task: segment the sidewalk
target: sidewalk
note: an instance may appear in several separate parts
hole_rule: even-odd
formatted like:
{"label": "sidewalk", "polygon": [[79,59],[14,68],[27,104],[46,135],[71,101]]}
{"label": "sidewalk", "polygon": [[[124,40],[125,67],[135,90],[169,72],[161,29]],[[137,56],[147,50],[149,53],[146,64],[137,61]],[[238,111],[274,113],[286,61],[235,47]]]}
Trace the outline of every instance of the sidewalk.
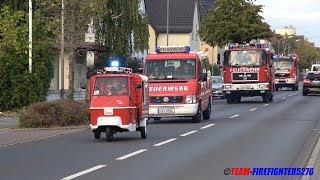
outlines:
{"label": "sidewalk", "polygon": [[310,176],[304,176],[300,179],[303,180],[320,180],[320,138],[318,138],[317,143],[315,146],[309,159],[306,168],[314,168],[314,175]]}
{"label": "sidewalk", "polygon": [[0,113],[0,147],[3,147],[18,144],[24,143],[32,141],[37,140],[48,138],[71,133],[87,129],[87,127],[78,127],[56,128],[46,128],[24,129],[20,129],[18,128],[19,120],[17,116]]}

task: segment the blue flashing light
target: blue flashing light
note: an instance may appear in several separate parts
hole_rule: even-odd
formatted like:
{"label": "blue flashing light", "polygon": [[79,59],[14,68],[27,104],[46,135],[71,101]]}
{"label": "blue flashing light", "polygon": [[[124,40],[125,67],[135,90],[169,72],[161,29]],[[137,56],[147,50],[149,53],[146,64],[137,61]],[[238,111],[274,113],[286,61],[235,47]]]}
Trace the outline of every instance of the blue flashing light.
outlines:
{"label": "blue flashing light", "polygon": [[229,44],[229,49],[233,49],[234,48],[234,44]]}
{"label": "blue flashing light", "polygon": [[178,101],[176,99],[171,99],[173,100],[170,102],[175,103]]}
{"label": "blue flashing light", "polygon": [[115,60],[114,60],[112,61],[111,62],[111,66],[114,67],[119,67],[119,61]]}
{"label": "blue flashing light", "polygon": [[160,99],[156,99],[156,103],[161,103],[161,100]]}
{"label": "blue flashing light", "polygon": [[257,48],[262,48],[262,44],[257,44]]}

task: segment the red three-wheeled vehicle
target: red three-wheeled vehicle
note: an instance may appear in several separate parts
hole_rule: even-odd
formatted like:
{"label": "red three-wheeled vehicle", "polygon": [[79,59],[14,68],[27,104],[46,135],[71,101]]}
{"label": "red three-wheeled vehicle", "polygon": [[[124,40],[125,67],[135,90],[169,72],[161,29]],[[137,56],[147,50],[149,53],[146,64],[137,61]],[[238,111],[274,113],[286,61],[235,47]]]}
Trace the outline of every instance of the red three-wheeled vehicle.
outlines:
{"label": "red three-wheeled vehicle", "polygon": [[102,70],[98,71],[96,75],[92,76],[90,79],[90,118],[91,122],[90,127],[94,134],[95,139],[100,139],[101,132],[105,132],[107,141],[113,141],[113,135],[117,133],[139,131],[141,132],[141,138],[146,138],[147,132],[148,108],[148,77],[140,74],[132,73],[132,69],[119,67],[107,67]]}

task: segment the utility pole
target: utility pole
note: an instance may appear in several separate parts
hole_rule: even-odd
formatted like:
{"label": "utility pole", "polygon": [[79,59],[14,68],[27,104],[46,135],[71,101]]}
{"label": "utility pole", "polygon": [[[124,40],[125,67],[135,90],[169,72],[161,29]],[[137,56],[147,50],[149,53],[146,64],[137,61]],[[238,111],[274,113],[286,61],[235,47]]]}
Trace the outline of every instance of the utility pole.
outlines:
{"label": "utility pole", "polygon": [[167,45],[168,47],[169,33],[169,0],[167,0]]}
{"label": "utility pole", "polygon": [[32,0],[29,0],[29,73],[32,73]]}
{"label": "utility pole", "polygon": [[62,9],[61,26],[61,99],[64,99],[64,8],[65,10],[64,4],[64,0],[62,0]]}

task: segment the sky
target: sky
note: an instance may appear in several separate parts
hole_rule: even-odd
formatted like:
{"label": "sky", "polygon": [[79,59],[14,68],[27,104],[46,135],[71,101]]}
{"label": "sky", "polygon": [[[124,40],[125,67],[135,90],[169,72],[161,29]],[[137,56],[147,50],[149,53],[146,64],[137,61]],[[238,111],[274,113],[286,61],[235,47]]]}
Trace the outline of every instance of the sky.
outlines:
{"label": "sky", "polygon": [[255,4],[263,5],[263,12],[261,14],[266,22],[270,25],[272,30],[280,28],[291,25],[296,28],[297,35],[304,35],[311,42],[315,43],[315,46],[320,47],[320,0],[256,0]]}

